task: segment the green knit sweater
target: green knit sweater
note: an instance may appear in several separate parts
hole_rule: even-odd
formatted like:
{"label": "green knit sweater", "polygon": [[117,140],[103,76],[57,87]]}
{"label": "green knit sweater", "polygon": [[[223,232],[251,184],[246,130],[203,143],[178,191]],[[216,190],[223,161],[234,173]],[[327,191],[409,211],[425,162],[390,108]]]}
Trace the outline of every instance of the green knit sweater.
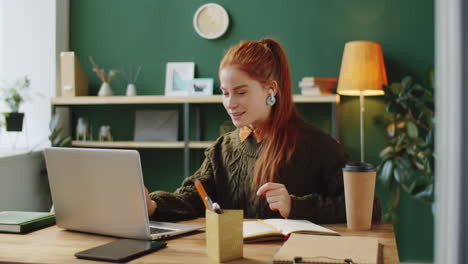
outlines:
{"label": "green knit sweater", "polygon": [[[194,180],[199,178],[212,200],[218,202],[223,209],[244,209],[244,218],[282,218],[277,211],[272,211],[264,199],[257,205],[254,201],[256,193],[250,190],[254,169],[262,143],[257,143],[253,136],[241,143],[239,136],[239,128],[234,131],[226,134],[217,139],[215,143],[205,151],[205,160],[199,169],[194,174],[183,181],[182,186],[173,193],[161,191],[155,191],[149,195],[158,205],[155,213],[150,219],[172,221],[200,217],[204,217],[205,208],[194,186]],[[278,182],[284,184],[291,196],[292,204],[289,219],[306,219],[319,224],[330,223],[345,223],[346,219],[342,170],[348,158],[339,143],[316,127],[305,123],[301,129],[301,134],[296,151],[294,153],[290,164],[280,169]],[[380,205],[376,198],[374,205],[373,221],[380,221]]]}

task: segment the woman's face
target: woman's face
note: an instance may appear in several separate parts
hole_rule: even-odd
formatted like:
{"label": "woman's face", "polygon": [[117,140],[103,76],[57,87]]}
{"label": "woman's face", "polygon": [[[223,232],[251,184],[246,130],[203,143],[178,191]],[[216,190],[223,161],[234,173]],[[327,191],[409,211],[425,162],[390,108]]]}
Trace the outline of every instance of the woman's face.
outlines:
{"label": "woman's face", "polygon": [[233,66],[224,67],[220,72],[220,77],[221,89],[223,93],[223,105],[230,116],[235,126],[238,127],[248,126],[252,129],[254,129],[268,119],[272,108],[266,104],[266,99],[269,95],[269,87],[264,87],[259,81],[252,79],[244,72]]}

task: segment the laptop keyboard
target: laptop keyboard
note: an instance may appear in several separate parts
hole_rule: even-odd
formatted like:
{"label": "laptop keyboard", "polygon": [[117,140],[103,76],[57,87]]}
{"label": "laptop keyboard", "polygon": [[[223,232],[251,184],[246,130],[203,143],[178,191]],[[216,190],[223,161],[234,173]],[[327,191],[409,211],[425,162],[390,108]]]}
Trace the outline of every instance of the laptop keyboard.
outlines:
{"label": "laptop keyboard", "polygon": [[166,233],[170,231],[172,230],[166,229],[157,228],[153,227],[150,227],[150,233],[153,234]]}

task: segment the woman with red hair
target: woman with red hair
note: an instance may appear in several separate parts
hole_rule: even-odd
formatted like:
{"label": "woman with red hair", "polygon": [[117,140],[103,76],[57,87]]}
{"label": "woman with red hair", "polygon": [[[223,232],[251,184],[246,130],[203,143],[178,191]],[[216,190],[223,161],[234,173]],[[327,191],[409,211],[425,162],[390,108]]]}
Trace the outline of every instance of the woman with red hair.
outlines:
{"label": "woman with red hair", "polygon": [[[148,213],[153,220],[179,220],[204,216],[204,206],[194,186],[194,182],[197,178],[202,183],[210,197],[225,209],[244,209],[244,218],[277,218],[306,219],[316,223],[346,223],[342,170],[347,160],[347,156],[339,143],[316,127],[304,122],[293,103],[291,75],[286,55],[282,47],[276,40],[266,38],[259,41],[243,41],[229,49],[220,63],[219,72],[224,107],[237,129],[218,138],[216,142],[205,151],[205,160],[197,172],[183,181],[183,185],[173,193],[157,191],[147,195]],[[376,199],[374,207],[373,220],[380,220],[380,206]]]}

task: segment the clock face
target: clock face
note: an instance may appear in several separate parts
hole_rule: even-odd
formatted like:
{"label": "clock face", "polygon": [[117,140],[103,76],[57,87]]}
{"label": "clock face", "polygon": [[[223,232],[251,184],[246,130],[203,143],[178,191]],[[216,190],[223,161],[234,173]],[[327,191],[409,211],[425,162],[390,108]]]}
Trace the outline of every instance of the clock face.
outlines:
{"label": "clock face", "polygon": [[215,39],[221,37],[227,30],[229,23],[229,18],[227,13],[225,9],[221,6],[213,3],[209,3],[202,6],[197,10],[194,16],[194,21],[193,21],[195,29],[199,35],[207,39]]}

